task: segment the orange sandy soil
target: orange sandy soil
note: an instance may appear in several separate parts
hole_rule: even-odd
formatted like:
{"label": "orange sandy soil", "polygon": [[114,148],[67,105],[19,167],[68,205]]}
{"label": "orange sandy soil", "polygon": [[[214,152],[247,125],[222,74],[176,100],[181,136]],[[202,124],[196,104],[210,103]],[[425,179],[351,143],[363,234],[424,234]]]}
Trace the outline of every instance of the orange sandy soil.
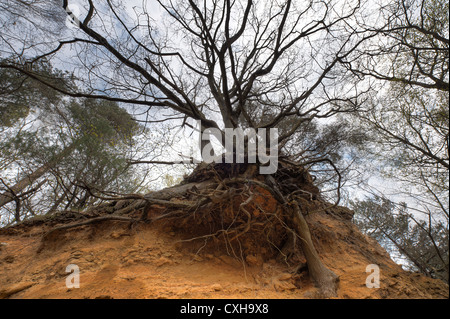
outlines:
{"label": "orange sandy soil", "polygon": [[[202,249],[202,242],[180,242],[181,235],[165,224],[140,224],[130,231],[126,223],[109,221],[54,233],[44,241],[42,235],[54,226],[45,224],[23,225],[0,230],[0,298],[195,298],[235,298],[239,299],[254,298],[318,298],[319,296],[306,271],[299,273],[294,271],[295,265],[291,265],[280,259],[263,260],[260,255],[248,255],[244,260],[233,257],[233,253],[225,250]],[[351,222],[333,214],[319,213],[307,218],[318,251],[324,263],[341,278],[337,298],[448,298],[448,286],[441,281],[428,278],[422,275],[405,271],[391,260],[385,251],[372,239],[360,233]],[[381,287],[369,289],[365,284],[368,274],[365,267],[369,264],[376,264],[380,266]],[[66,267],[70,264],[77,264],[80,270],[80,288],[67,289],[66,284]]]}

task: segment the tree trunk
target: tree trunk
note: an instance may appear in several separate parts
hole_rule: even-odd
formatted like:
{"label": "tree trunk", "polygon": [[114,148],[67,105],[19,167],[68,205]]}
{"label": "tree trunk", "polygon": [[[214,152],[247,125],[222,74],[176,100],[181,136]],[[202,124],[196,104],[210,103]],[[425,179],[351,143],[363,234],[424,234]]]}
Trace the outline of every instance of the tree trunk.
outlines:
{"label": "tree trunk", "polygon": [[6,191],[0,195],[0,208],[12,201],[13,201],[16,196],[20,198],[20,193],[27,187],[32,184],[46,173],[59,162],[73,151],[77,143],[78,142],[74,142],[54,157],[48,162],[43,165],[30,174],[25,176],[21,180],[11,187]]}
{"label": "tree trunk", "polygon": [[64,200],[66,198],[66,194],[64,192],[61,196],[56,199],[54,205],[43,215],[47,216],[52,214],[56,212],[59,206]]}
{"label": "tree trunk", "polygon": [[0,195],[0,207],[1,207],[10,202],[14,200],[15,196],[14,195],[20,196],[20,194],[24,189],[46,173],[49,169],[48,165],[43,165],[32,173],[24,177],[7,191],[1,194]]}
{"label": "tree trunk", "polygon": [[314,282],[320,290],[323,297],[337,297],[337,292],[339,277],[334,272],[325,267],[320,258],[313,244],[308,226],[297,203],[294,201],[294,209],[293,220],[296,231],[300,238],[300,244],[306,259],[309,273]]}

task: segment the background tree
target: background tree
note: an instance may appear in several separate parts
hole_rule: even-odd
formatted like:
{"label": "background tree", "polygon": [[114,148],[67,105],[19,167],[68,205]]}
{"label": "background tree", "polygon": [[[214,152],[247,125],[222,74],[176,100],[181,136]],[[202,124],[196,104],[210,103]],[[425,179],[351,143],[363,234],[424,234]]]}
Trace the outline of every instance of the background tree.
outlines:
{"label": "background tree", "polygon": [[[436,0],[409,1],[400,0],[387,3],[381,8],[384,24],[378,28],[379,32],[375,42],[368,44],[356,53],[352,60],[342,62],[357,77],[359,82],[366,87],[368,83],[377,90],[367,102],[366,112],[359,112],[352,122],[355,127],[368,129],[372,132],[367,138],[362,156],[371,159],[373,163],[377,163],[377,171],[385,178],[393,180],[397,185],[392,192],[396,194],[396,199],[390,198],[393,202],[407,201],[407,218],[402,220],[406,234],[394,234],[392,226],[387,222],[379,222],[376,226],[385,238],[391,236],[393,240],[400,243],[400,250],[415,267],[427,275],[440,277],[448,281],[448,249],[440,241],[448,238],[449,212],[448,192],[449,174],[449,81],[449,37],[448,2]],[[390,220],[398,226],[399,219],[387,215],[394,212],[392,208],[385,208],[382,214],[381,220]],[[385,185],[384,189],[370,190],[379,196],[388,196],[389,191]],[[374,201],[376,213],[382,207],[377,196]],[[367,211],[369,202],[359,202],[365,205]],[[365,25],[367,29],[373,30],[376,28]]]}
{"label": "background tree", "polygon": [[397,205],[385,198],[376,196],[363,200],[352,201],[351,206],[355,211],[355,222],[360,228],[364,232],[374,238],[385,247],[391,255],[395,256],[399,259],[406,259],[403,263],[405,267],[413,271],[418,271],[431,277],[441,279],[448,282],[449,259],[448,234],[448,225],[441,221],[434,223],[431,221],[420,221],[412,214],[408,212],[408,208],[405,203]]}
{"label": "background tree", "polygon": [[[1,120],[1,126],[3,137],[1,144],[1,150],[4,161],[3,169],[7,169],[18,160],[18,158],[26,153],[31,157],[38,155],[40,151],[36,149],[36,144],[39,144],[38,139],[30,130],[38,121],[35,113],[39,111],[41,114],[49,114],[53,105],[58,104],[61,100],[61,96],[55,90],[48,90],[41,82],[33,81],[15,70],[2,69],[0,102]],[[15,185],[8,186],[4,181],[2,186],[6,187],[7,191],[0,195],[0,207],[13,200],[26,188],[43,175],[48,170],[52,163],[57,162],[60,156],[54,154],[54,158],[50,159],[47,164],[34,169],[30,172],[25,174]],[[51,66],[45,61],[41,61],[35,65],[35,71],[42,76],[52,81],[56,85],[60,85],[52,77],[62,76],[56,72],[52,71]],[[70,153],[71,148],[69,147],[66,152],[63,151],[59,154],[64,157]],[[21,124],[18,120],[22,120]]]}
{"label": "background tree", "polygon": [[[103,100],[99,101],[91,99],[65,99],[55,91],[42,86],[42,83],[23,76],[12,70],[3,69],[4,74],[9,75],[2,78],[3,94],[0,106],[7,116],[4,117],[1,148],[2,162],[7,163],[3,168],[0,202],[1,207],[11,202],[15,202],[14,222],[31,215],[55,212],[60,207],[79,209],[98,200],[95,196],[100,189],[126,193],[135,191],[137,184],[133,170],[128,163],[130,150],[135,143],[134,138],[143,130],[126,111],[113,102]],[[46,72],[38,74],[57,82],[61,74],[46,64],[41,67]],[[68,85],[69,79],[60,79],[61,85]],[[20,118],[24,119],[26,125],[21,124]],[[34,202],[30,203],[31,197],[35,198]],[[13,171],[18,172],[15,177]]]}

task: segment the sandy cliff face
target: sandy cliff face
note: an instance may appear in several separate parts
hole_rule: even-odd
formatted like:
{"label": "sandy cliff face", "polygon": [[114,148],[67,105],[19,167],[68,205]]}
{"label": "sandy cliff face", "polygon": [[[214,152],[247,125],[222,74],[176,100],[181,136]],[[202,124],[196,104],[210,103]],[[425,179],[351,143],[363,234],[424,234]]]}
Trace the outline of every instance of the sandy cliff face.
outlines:
{"label": "sandy cliff face", "polygon": [[[105,221],[52,233],[48,236],[42,236],[55,226],[69,222],[63,218],[28,223],[0,230],[0,298],[318,298],[317,291],[308,275],[307,267],[301,267],[303,260],[301,251],[294,257],[279,253],[269,254],[266,247],[258,247],[258,238],[242,237],[238,245],[224,246],[217,240],[188,240],[194,235],[180,231],[180,225],[165,221],[137,224],[132,227],[121,221]],[[362,234],[350,220],[351,212],[345,208],[339,207],[330,210],[307,215],[315,245],[325,265],[335,272],[340,278],[338,298],[448,298],[448,286],[442,282],[402,270],[374,240]],[[366,283],[366,267],[371,264],[378,265],[380,272],[380,288],[367,288]],[[66,266],[76,264],[80,272],[80,288],[67,289],[66,280],[71,273],[66,272]]]}

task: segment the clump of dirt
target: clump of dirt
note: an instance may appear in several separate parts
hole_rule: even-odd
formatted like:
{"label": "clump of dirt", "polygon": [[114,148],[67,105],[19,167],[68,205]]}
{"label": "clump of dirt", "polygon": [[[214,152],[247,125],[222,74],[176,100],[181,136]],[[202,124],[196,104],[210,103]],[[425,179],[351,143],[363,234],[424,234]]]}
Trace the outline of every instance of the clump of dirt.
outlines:
{"label": "clump of dirt", "polygon": [[[158,193],[151,205],[129,205],[137,208],[110,219],[111,210],[93,215],[86,214],[62,213],[51,219],[40,219],[0,230],[0,298],[272,298],[321,298],[309,275],[305,257],[275,194],[264,186],[263,177],[255,175],[251,165],[247,165],[235,174],[225,167],[223,174],[209,168],[200,168],[185,182],[181,192]],[[352,222],[353,212],[347,208],[333,206],[323,201],[309,174],[304,170],[286,166],[278,174],[284,186],[297,185],[292,191],[299,193],[297,200],[311,231],[313,243],[323,263],[339,277],[338,298],[448,298],[448,286],[441,281],[405,271],[392,261],[384,249],[374,240],[362,234]],[[366,285],[368,265],[376,265],[380,272],[380,288],[370,288]],[[80,272],[80,288],[68,288],[65,283],[70,274],[66,270],[68,265],[76,265]],[[203,181],[217,181],[204,187]],[[176,194],[169,199],[166,194]]]}
{"label": "clump of dirt", "polygon": [[[279,249],[287,239],[286,231],[281,218],[282,211],[277,207],[277,203],[267,190],[256,187],[243,188],[243,189],[232,188],[221,193],[221,198],[207,206],[189,213],[189,215],[182,211],[160,223],[182,237],[182,243],[190,243],[185,246],[198,251],[202,250],[209,253],[216,251],[229,254],[237,258],[245,258],[250,255],[258,255],[258,258],[267,259],[275,258],[279,253]],[[165,213],[165,209],[155,208],[149,212],[149,218],[155,217]],[[246,190],[254,195],[243,195]]]}

